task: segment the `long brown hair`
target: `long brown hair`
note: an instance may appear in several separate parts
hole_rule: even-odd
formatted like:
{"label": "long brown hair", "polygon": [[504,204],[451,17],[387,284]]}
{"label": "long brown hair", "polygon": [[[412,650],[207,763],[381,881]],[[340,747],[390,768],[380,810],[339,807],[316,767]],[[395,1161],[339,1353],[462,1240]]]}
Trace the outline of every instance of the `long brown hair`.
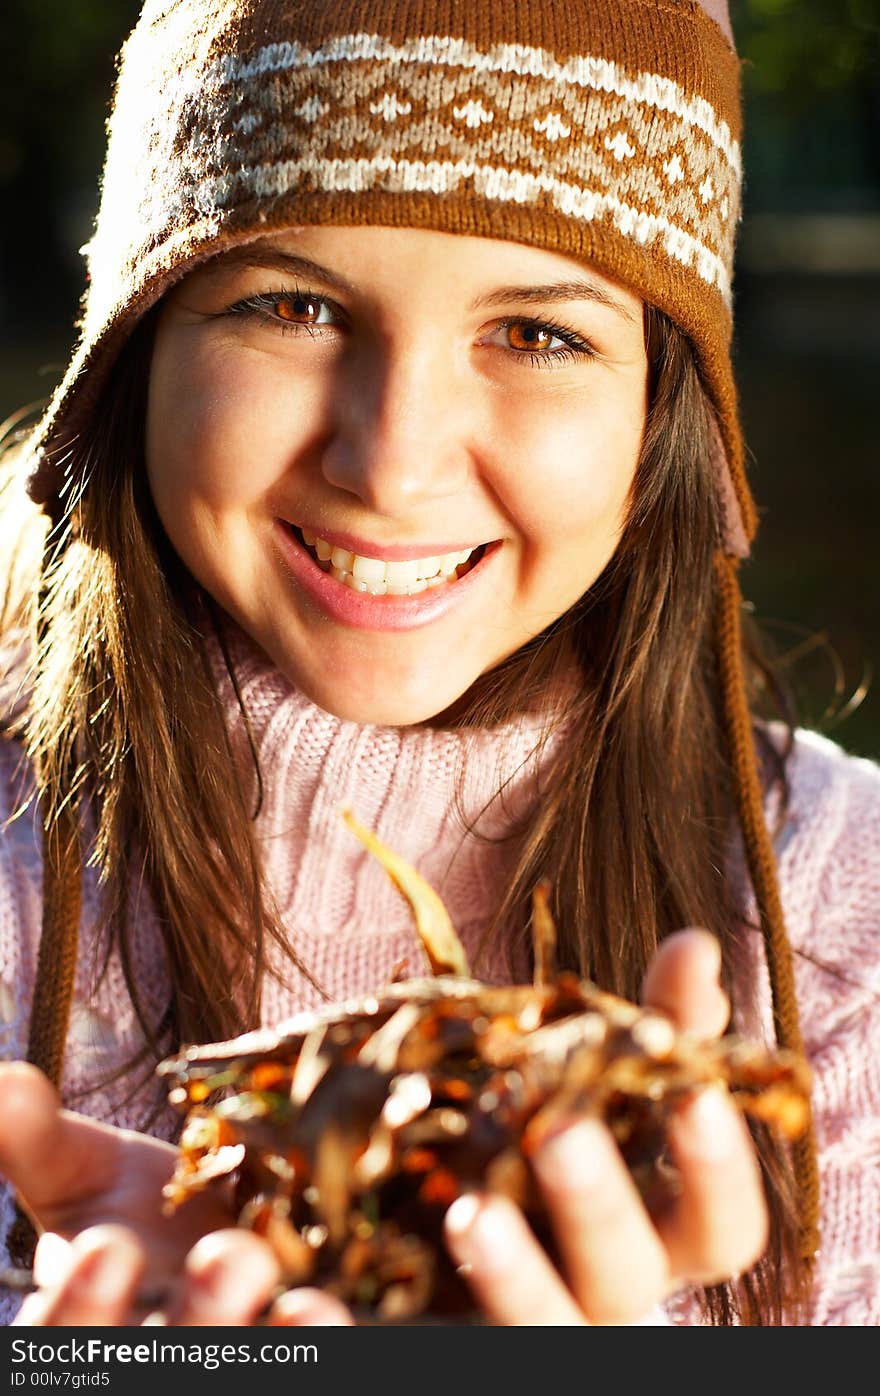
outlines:
{"label": "long brown hair", "polygon": [[[93,435],[69,448],[64,520],[47,535],[32,509],[30,561],[9,566],[2,627],[28,626],[34,655],[29,709],[22,729],[47,817],[86,796],[95,820],[94,857],[103,873],[106,952],[116,947],[145,1038],[148,1064],[175,1042],[224,1039],[257,1022],[267,942],[276,942],[304,972],[264,885],[253,825],[262,780],[256,759],[247,771],[236,765],[208,660],[209,641],[223,645],[224,619],[170,549],[149,496],[142,455],[154,312],[140,324],[115,365]],[[571,734],[547,775],[545,796],[527,828],[516,830],[521,856],[485,940],[507,934],[512,957],[523,947],[532,888],[540,877],[552,882],[561,964],[633,999],[659,941],[681,925],[707,925],[721,940],[725,983],[738,1018],[734,966],[744,922],[727,868],[735,822],[712,639],[719,522],[710,462],[708,410],[689,339],[658,311],[645,310],[646,338],[652,377],[651,406],[622,540],[607,569],[577,605],[483,680],[449,720],[464,728],[497,724],[576,673],[565,717]],[[762,1260],[738,1281],[704,1290],[705,1314],[713,1324],[791,1322],[801,1277],[788,1155],[765,1131],[754,1129],[771,1211],[771,1242]],[[150,1020],[132,970],[130,891],[141,877],[149,888],[159,917],[173,992],[163,1019]],[[772,674],[755,649],[745,660],[755,692],[772,687]]]}

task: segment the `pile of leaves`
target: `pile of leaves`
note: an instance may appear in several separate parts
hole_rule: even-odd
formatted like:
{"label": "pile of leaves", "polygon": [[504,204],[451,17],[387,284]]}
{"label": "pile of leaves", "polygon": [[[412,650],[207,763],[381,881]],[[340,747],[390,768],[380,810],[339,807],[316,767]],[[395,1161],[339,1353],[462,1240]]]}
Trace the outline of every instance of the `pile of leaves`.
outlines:
{"label": "pile of leaves", "polygon": [[471,979],[464,952],[440,899],[414,870],[347,814],[349,824],[408,897],[433,974],[390,984],[380,995],[296,1016],[274,1030],[259,1030],[225,1043],[190,1047],[159,1064],[171,1102],[186,1115],[176,1172],[164,1191],[169,1212],[206,1188],[224,1189],[241,1224],[266,1237],[281,1262],[285,1286],[318,1285],[378,1322],[470,1315],[473,1300],[442,1245],[442,1216],[456,1196],[473,1189],[496,1190],[515,1200],[552,1256],[557,1251],[529,1160],[547,1131],[580,1114],[599,1116],[609,1126],[650,1211],[657,1212],[675,1198],[678,1179],[665,1147],[668,1118],[679,1103],[702,1085],[723,1085],[743,1110],[765,1120],[788,1138],[800,1134],[808,1119],[809,1071],[803,1059],[731,1036],[705,1043],[678,1032],[664,1015],[640,1008],[554,967],[555,934],[544,883],[533,898],[534,984],[501,987]]}

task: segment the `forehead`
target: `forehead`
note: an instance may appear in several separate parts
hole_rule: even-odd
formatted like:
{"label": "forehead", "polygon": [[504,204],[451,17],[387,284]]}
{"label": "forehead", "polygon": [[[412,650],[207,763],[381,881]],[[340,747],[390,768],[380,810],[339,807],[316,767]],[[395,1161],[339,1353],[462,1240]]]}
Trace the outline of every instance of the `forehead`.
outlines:
{"label": "forehead", "polygon": [[590,264],[561,253],[505,239],[494,239],[420,229],[362,225],[357,226],[295,226],[219,254],[197,273],[213,277],[260,269],[318,278],[337,291],[354,295],[366,289],[398,293],[409,285],[434,285],[445,296],[471,300],[475,309],[509,300],[543,298],[531,293],[553,291],[553,299],[583,299],[612,310],[624,321],[641,324],[642,298]]}

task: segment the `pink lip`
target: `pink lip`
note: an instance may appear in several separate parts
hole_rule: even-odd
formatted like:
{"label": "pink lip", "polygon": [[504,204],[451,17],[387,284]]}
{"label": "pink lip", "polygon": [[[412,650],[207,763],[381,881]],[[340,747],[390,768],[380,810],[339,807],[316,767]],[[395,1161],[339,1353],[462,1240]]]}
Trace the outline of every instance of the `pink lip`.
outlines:
{"label": "pink lip", "polygon": [[[462,578],[410,596],[372,596],[354,591],[323,571],[293,535],[290,526],[276,519],[273,540],[278,547],[283,564],[327,615],[342,624],[368,631],[405,631],[426,625],[444,616],[467,598],[501,549],[500,542],[488,545],[483,558]],[[349,545],[328,535],[320,534],[329,542],[341,547]],[[433,554],[410,552],[409,556],[429,556]],[[390,560],[405,560],[394,555]]]}
{"label": "pink lip", "polygon": [[298,528],[315,535],[334,547],[340,547],[365,558],[379,558],[390,561],[414,560],[426,557],[441,556],[466,549],[473,550],[482,544],[483,540],[476,542],[447,542],[434,544],[400,545],[372,542],[351,534],[332,532],[306,524],[296,524]]}

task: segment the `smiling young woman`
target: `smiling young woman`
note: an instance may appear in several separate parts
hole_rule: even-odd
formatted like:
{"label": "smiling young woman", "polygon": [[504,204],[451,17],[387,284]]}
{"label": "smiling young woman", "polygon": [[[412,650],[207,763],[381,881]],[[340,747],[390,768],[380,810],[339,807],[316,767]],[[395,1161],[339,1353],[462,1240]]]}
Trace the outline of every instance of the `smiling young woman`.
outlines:
{"label": "smiling young woman", "polygon": [[[537,248],[420,229],[328,226],[281,234],[192,272],[169,296],[158,317],[147,414],[146,465],[152,496],[168,538],[195,578],[313,701],[344,719],[389,724],[424,722],[467,693],[477,679],[557,620],[594,582],[618,546],[647,414],[647,363],[641,299],[594,272],[579,300],[571,297],[582,265]],[[310,280],[266,264],[310,266]]]}
{"label": "smiling young woman", "polygon": [[[876,1322],[870,1219],[877,1186],[861,1147],[876,1099],[869,992],[860,987],[880,899],[867,833],[880,801],[877,770],[814,737],[771,722],[779,689],[742,614],[736,571],[754,529],[729,353],[732,262],[740,182],[738,66],[726,32],[690,0],[606,0],[584,7],[282,3],[278,0],[150,0],[122,61],[80,347],[43,421],[11,459],[4,516],[12,535],[2,617],[7,673],[1,784],[10,820],[0,843],[0,967],[19,1064],[0,1073],[0,1166],[42,1227],[73,1243],[37,1268],[42,1287],[21,1322],[129,1322],[138,1274],[177,1284],[185,1322],[254,1322],[278,1277],[267,1248],[197,1211],[189,1232],[172,1235],[155,1213],[176,1125],[151,1071],[180,1042],[212,1041],[323,1001],[374,992],[418,952],[407,908],[356,848],[338,813],[346,804],[441,891],[471,961],[490,982],[529,976],[528,915],[535,882],[551,881],[561,964],[710,1038],[733,1026],[809,1053],[817,1124],[791,1151],[712,1099],[683,1109],[674,1149],[685,1185],[670,1218],[649,1218],[609,1136],[580,1122],[534,1163],[568,1264],[558,1273],[516,1211],[487,1195],[450,1217],[448,1242],[492,1323],[743,1322]],[[350,1322],[326,1294],[286,1299],[283,1322]],[[37,1065],[83,1113],[66,1115]],[[819,1210],[817,1162],[828,1184]]]}

